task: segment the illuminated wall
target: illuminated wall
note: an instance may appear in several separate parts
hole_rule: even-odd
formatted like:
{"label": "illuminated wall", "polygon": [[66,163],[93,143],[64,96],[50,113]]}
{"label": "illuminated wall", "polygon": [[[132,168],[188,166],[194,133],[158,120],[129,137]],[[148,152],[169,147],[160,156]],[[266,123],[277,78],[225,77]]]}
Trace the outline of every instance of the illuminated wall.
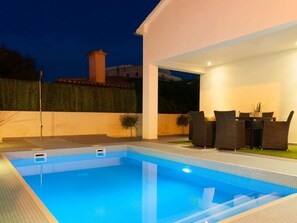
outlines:
{"label": "illuminated wall", "polygon": [[[181,59],[183,54],[194,52],[200,50],[206,50],[211,47],[228,41],[236,42],[237,39],[257,33],[276,29],[281,26],[296,24],[297,18],[297,1],[287,0],[271,0],[267,1],[261,0],[251,0],[247,1],[239,0],[162,0],[159,4],[140,26],[137,30],[137,33],[143,36],[143,120],[143,138],[152,139],[157,137],[158,126],[157,107],[157,97],[158,85],[156,75],[157,68],[162,65],[162,61],[171,60],[174,62],[174,57]],[[250,95],[242,98],[248,102],[237,101],[242,104],[237,108],[244,110],[249,109],[252,104],[262,101],[266,108],[275,109],[277,115],[283,118],[287,115],[288,110],[294,107],[293,105],[285,104],[294,101],[284,88],[290,89],[291,82],[288,87],[281,81],[270,81],[272,68],[268,67],[270,62],[266,61],[265,69],[263,64],[257,63],[256,58],[254,61],[255,65],[253,69],[246,64],[250,61],[242,62],[242,66],[248,69],[239,68],[238,65],[230,66],[228,65],[216,68],[208,72],[201,80],[204,89],[204,93],[201,97],[203,106],[210,110],[215,106],[210,104],[215,98],[218,108],[229,107],[234,108],[235,102],[240,97],[236,94],[246,91]],[[275,63],[279,65],[273,65],[273,60],[272,67],[276,66],[278,71],[278,78],[288,79],[284,74],[287,68],[281,69],[280,61]],[[183,71],[190,72],[197,72],[197,68],[194,63],[189,64],[183,64]],[[229,99],[234,96],[231,103],[227,105],[216,98],[221,94],[216,90],[216,86],[225,90],[221,93],[222,100]],[[269,100],[269,92],[279,92],[281,95],[273,94],[276,101]],[[249,84],[243,84],[244,79],[255,79]],[[217,83],[209,80],[222,78],[222,83]],[[253,89],[264,91],[254,96]],[[225,78],[230,69],[232,78]],[[209,86],[209,97],[205,94],[207,90],[205,86]],[[210,102],[209,108],[205,105],[206,101]],[[175,64],[175,70],[179,68],[178,64]],[[247,77],[237,71],[242,71]],[[261,79],[256,75],[261,74]],[[220,77],[222,72],[226,74]],[[293,137],[291,133],[290,140]],[[254,72],[246,72],[250,70]],[[222,86],[225,82],[226,86]],[[283,101],[283,98],[288,98]]]}
{"label": "illuminated wall", "polygon": [[[234,110],[245,112],[251,112],[256,103],[261,102],[263,106],[263,111],[273,111],[277,120],[286,120],[291,110],[297,111],[296,82],[297,84],[297,50],[291,50],[259,57],[215,67],[208,70],[200,79],[200,109],[205,111],[206,114],[213,114],[214,110]],[[297,112],[292,120],[289,137],[289,142],[297,143]]]}
{"label": "illuminated wall", "polygon": [[[46,136],[80,135],[97,134],[105,134],[112,137],[130,137],[130,130],[124,129],[121,127],[119,118],[122,113],[102,113],[80,112],[42,112],[43,120],[43,135]],[[6,138],[15,137],[34,137],[40,135],[40,112],[14,111],[3,111],[11,118],[8,122],[0,128],[0,137]],[[160,124],[158,130],[158,135],[167,135],[182,134],[184,129],[176,125],[176,119],[179,114],[159,114],[158,117]],[[138,114],[139,118],[137,129],[133,131],[133,136],[142,136],[142,118],[141,114]],[[183,132],[188,133],[188,128],[185,128]]]}

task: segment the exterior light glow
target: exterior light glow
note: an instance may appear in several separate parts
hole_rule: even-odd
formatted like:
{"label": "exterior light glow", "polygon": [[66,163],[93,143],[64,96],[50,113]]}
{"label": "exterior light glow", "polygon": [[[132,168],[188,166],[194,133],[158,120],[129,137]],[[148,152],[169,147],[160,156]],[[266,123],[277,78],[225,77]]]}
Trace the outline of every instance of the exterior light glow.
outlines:
{"label": "exterior light glow", "polygon": [[209,66],[213,65],[212,64],[211,61],[208,61],[207,64]]}
{"label": "exterior light glow", "polygon": [[183,168],[182,171],[186,173],[191,173],[191,170],[188,168]]}

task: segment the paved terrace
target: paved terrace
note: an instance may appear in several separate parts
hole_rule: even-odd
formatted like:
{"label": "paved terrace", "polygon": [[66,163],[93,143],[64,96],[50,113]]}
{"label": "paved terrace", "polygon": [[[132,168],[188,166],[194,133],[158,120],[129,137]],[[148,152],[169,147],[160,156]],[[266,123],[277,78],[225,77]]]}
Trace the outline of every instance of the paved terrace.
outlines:
{"label": "paved terrace", "polygon": [[[217,150],[213,149],[201,149],[193,147],[176,145],[168,142],[186,140],[186,137],[178,136],[161,137],[157,140],[144,141],[139,138],[114,138],[101,135],[90,135],[88,136],[77,136],[45,137],[43,141],[38,138],[25,138],[7,139],[0,146],[0,222],[57,222],[54,218],[47,210],[37,197],[32,196],[32,192],[24,182],[24,181],[14,169],[5,157],[1,153],[15,151],[26,151],[44,149],[52,149],[71,148],[86,147],[102,145],[126,144],[149,148],[155,151],[161,151],[176,154],[182,157],[196,158],[218,162],[222,164],[228,164],[232,166],[247,167],[260,171],[264,170],[291,176],[294,181],[297,177],[297,161],[289,159],[247,154],[239,152]],[[279,222],[297,222],[296,216],[297,204],[297,194],[295,194],[244,213],[222,222]],[[295,180],[292,184],[297,184]]]}

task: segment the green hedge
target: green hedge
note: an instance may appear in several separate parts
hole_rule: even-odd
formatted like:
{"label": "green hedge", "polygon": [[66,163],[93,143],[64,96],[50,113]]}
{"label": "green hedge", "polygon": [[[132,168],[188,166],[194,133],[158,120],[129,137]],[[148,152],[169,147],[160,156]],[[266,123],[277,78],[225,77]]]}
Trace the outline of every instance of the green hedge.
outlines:
{"label": "green hedge", "polygon": [[[88,112],[137,112],[137,99],[135,89],[130,89],[111,87],[89,86],[85,86],[72,84],[50,83],[42,83],[42,111],[65,111]],[[0,110],[39,111],[39,82],[35,81],[28,81],[4,79],[0,79]]]}

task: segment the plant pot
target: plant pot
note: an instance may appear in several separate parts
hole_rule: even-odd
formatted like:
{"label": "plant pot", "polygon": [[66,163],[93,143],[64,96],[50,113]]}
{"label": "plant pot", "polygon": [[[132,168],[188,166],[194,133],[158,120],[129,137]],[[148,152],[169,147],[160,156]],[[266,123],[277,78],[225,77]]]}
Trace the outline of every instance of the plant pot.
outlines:
{"label": "plant pot", "polygon": [[262,112],[254,112],[253,117],[261,117],[262,116]]}

